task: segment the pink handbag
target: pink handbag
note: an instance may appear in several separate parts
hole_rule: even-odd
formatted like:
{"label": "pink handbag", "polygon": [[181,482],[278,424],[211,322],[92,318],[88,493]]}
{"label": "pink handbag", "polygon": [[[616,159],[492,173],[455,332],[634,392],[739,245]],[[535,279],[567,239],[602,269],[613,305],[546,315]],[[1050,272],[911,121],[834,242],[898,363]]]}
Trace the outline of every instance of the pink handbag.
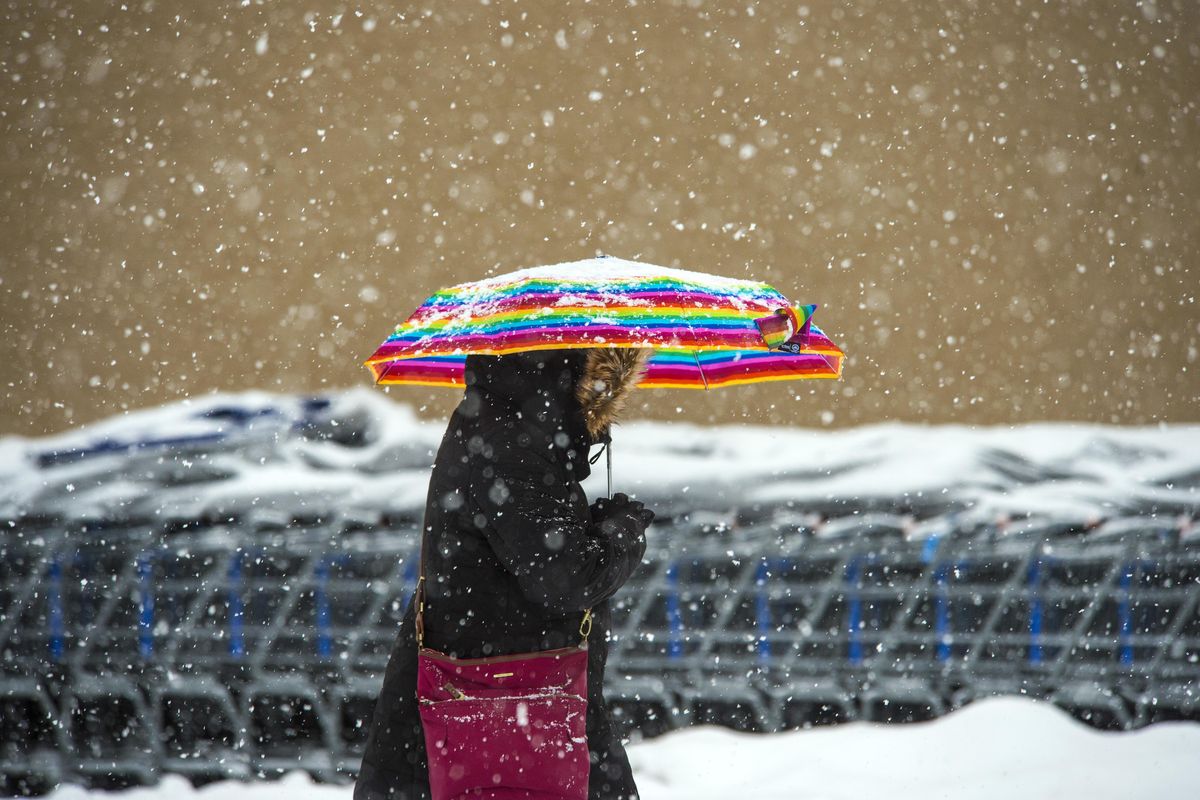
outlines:
{"label": "pink handbag", "polygon": [[590,764],[586,730],[588,637],[591,627],[591,609],[586,610],[580,626],[581,644],[575,647],[473,659],[458,659],[423,646],[424,575],[423,556],[415,599],[418,652],[417,699],[424,733],[432,800],[587,800]]}

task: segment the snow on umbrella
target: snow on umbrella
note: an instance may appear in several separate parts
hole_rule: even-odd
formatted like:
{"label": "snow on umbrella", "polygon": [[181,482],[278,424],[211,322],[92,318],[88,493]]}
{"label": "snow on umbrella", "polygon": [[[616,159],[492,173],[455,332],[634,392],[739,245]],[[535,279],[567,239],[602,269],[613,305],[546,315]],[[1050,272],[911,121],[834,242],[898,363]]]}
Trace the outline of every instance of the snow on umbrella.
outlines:
{"label": "snow on umbrella", "polygon": [[774,380],[840,377],[843,353],[811,320],[817,305],[795,305],[768,284],[607,257],[526,269],[450,287],[430,296],[365,362],[379,384],[462,386],[467,354],[501,354],[540,349],[610,347],[653,349],[639,387],[645,388],[706,388]]}

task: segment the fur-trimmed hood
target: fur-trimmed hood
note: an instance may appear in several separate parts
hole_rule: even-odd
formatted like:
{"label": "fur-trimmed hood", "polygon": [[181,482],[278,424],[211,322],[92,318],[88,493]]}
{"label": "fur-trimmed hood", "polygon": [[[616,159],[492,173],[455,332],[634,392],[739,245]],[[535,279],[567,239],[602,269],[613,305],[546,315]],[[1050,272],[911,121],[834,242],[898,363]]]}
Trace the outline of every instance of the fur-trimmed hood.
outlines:
{"label": "fur-trimmed hood", "polygon": [[629,394],[644,375],[651,350],[645,349],[619,348],[592,348],[587,351],[584,369],[575,387],[575,392],[586,427],[593,440],[598,441],[605,436],[625,407]]}

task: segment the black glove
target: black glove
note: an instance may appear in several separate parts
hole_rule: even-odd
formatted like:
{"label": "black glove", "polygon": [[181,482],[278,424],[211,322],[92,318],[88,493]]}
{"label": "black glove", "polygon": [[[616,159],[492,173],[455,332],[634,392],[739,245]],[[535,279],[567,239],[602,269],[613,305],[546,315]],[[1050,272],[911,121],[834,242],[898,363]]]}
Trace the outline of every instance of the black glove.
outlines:
{"label": "black glove", "polygon": [[623,549],[630,546],[639,547],[644,553],[645,545],[644,531],[654,519],[655,513],[645,508],[641,501],[631,500],[625,493],[615,493],[612,498],[602,498],[595,501],[591,507],[593,523],[598,527],[601,533],[607,536]]}
{"label": "black glove", "polygon": [[603,599],[612,596],[628,579],[640,563],[647,546],[644,531],[654,517],[653,512],[644,508],[641,502],[633,501],[624,493],[617,493],[611,498],[597,499],[590,508],[592,519],[590,541],[605,548],[607,568],[607,584],[597,596]]}

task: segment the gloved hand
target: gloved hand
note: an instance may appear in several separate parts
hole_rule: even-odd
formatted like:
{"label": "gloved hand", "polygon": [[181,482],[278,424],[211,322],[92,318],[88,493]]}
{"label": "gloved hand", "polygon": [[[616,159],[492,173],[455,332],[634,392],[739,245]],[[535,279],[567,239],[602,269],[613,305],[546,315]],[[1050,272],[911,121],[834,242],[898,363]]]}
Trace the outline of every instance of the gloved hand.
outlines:
{"label": "gloved hand", "polygon": [[591,506],[592,525],[589,539],[592,543],[601,545],[606,551],[606,585],[596,596],[603,598],[610,597],[625,583],[641,562],[647,547],[644,531],[654,517],[654,513],[644,508],[641,502],[632,500],[624,493],[617,493],[611,498],[598,499]]}
{"label": "gloved hand", "polygon": [[622,547],[639,547],[644,552],[645,546],[644,531],[654,519],[654,512],[648,509],[639,501],[630,499],[626,494],[618,492],[611,498],[599,498],[590,507],[593,522],[601,532]]}

